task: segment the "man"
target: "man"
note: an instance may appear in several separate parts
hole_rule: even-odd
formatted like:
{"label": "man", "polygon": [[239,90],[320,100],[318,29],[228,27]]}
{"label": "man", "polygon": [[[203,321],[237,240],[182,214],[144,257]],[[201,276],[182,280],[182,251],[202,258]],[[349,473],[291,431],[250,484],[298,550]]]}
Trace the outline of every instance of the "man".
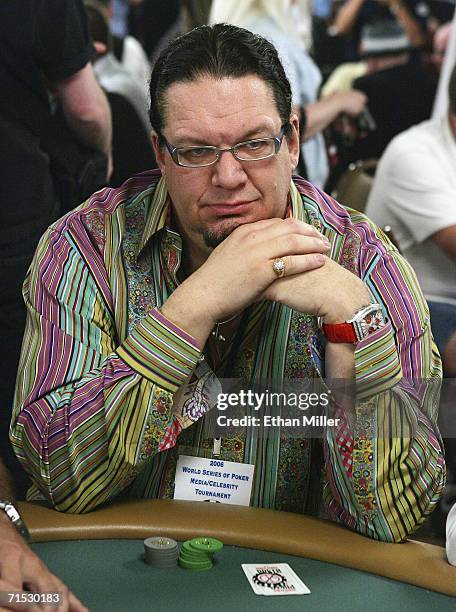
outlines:
{"label": "man", "polygon": [[[414,48],[420,48],[425,44],[427,36],[427,25],[425,15],[423,15],[423,4],[416,0],[348,0],[340,6],[334,21],[333,28],[336,33],[346,38],[346,60],[351,61],[358,59],[360,42],[363,27],[380,20],[386,20],[400,25],[405,31]],[[424,12],[429,11],[428,7],[424,4]]]}
{"label": "man", "polygon": [[349,154],[349,160],[379,159],[392,138],[402,131],[430,117],[437,84],[434,76],[420,59],[412,58],[410,41],[404,29],[397,23],[390,21],[379,21],[363,28],[361,43],[362,56],[366,63],[366,74],[353,80],[353,87],[367,95],[369,109],[377,128],[369,131],[365,137],[357,140]]}
{"label": "man", "polygon": [[446,546],[447,558],[449,563],[456,566],[456,504],[453,505],[448,514],[446,524]]}
{"label": "man", "polygon": [[107,12],[110,23],[110,30],[112,34],[113,51],[116,58],[121,64],[123,68],[131,74],[140,87],[146,87],[150,77],[150,63],[144,50],[141,44],[135,37],[125,33],[121,35],[117,35],[112,32],[114,12],[113,0],[100,0],[100,4],[104,7]]}
{"label": "man", "polygon": [[113,41],[109,26],[108,13],[103,4],[95,0],[85,0],[84,2],[89,24],[89,29],[97,51],[93,66],[96,77],[102,88],[107,92],[120,94],[126,98],[134,108],[143,125],[145,130],[149,131],[148,110],[148,99],[146,91],[146,82],[140,85],[125,67],[118,61],[113,52]]}
{"label": "man", "polygon": [[390,225],[401,250],[414,269],[429,305],[433,332],[438,347],[443,357],[444,370],[449,377],[456,377],[456,284],[454,280],[454,263],[456,256],[456,69],[453,69],[449,86],[449,111],[445,117],[426,121],[398,135],[389,145],[380,161],[366,210],[367,214],[381,226]]}
{"label": "man", "polygon": [[[153,162],[153,152],[150,136],[150,125],[148,117],[148,101],[146,79],[141,85],[117,59],[113,54],[113,42],[109,27],[108,13],[104,5],[96,0],[84,0],[91,36],[98,55],[94,60],[94,71],[97,79],[107,96],[111,111],[112,119],[112,153],[114,169],[109,182],[109,186],[116,187],[134,174],[157,166]],[[150,77],[150,70],[147,81]]]}
{"label": "man", "polygon": [[3,29],[0,44],[0,74],[3,90],[0,102],[0,148],[2,161],[0,168],[3,204],[0,215],[0,272],[2,280],[0,303],[0,338],[4,357],[0,374],[0,396],[2,404],[2,415],[0,419],[0,447],[3,458],[12,471],[19,495],[25,494],[25,480],[18,474],[22,471],[15,460],[8,441],[8,432],[21,340],[25,324],[25,310],[21,292],[22,283],[41,234],[61,214],[57,183],[60,178],[54,174],[54,162],[45,143],[50,140],[51,112],[49,101],[49,88],[59,98],[66,122],[79,142],[110,156],[111,136],[110,113],[105,97],[96,82],[90,62],[93,49],[88,35],[83,6],[79,0],[27,0],[23,2],[6,2],[0,4],[0,15]]}
{"label": "man", "polygon": [[[322,132],[341,114],[347,114],[352,117],[358,116],[363,110],[366,103],[366,97],[360,92],[352,92],[334,95],[329,100],[317,101],[318,93],[322,80],[322,76],[318,67],[305,49],[299,26],[307,18],[299,13],[305,12],[304,8],[297,5],[291,0],[276,2],[265,0],[244,0],[241,4],[235,0],[213,0],[211,8],[209,23],[228,23],[245,28],[267,39],[276,47],[291,87],[293,111],[300,116],[302,144],[299,171],[316,186],[323,187],[328,177],[328,156]],[[294,8],[298,13],[298,20]]]}
{"label": "man", "polygon": [[[453,68],[449,85],[449,112],[444,116],[429,120],[409,129],[393,139],[380,161],[366,210],[368,215],[381,226],[390,226],[402,252],[414,269],[429,305],[432,331],[443,362],[443,370],[446,380],[440,407],[439,424],[441,428],[446,450],[446,461],[450,471],[449,481],[453,483],[456,472],[456,451],[454,409],[455,386],[453,380],[456,376],[456,288],[454,278],[454,265],[456,254],[456,69]],[[451,487],[448,487],[438,511],[433,516],[434,531],[444,536],[445,514],[452,497]]]}
{"label": "man", "polygon": [[87,610],[59,579],[51,573],[30,548],[25,539],[28,533],[14,506],[15,501],[14,488],[9,475],[0,459],[0,593],[1,597],[0,610],[12,609],[17,610],[19,605],[12,603],[10,608],[4,597],[6,593],[21,593],[26,590],[41,593],[60,593],[62,597],[62,605],[58,610],[74,612],[87,612]]}
{"label": "man", "polygon": [[[444,482],[444,464],[435,423],[435,388],[428,382],[440,380],[440,363],[433,346],[423,301],[411,270],[394,249],[381,241],[374,226],[361,216],[351,218],[345,209],[303,180],[290,178],[299,154],[299,121],[291,111],[291,90],[275,48],[264,39],[236,26],[218,25],[198,28],[171,43],[154,68],[150,85],[154,151],[161,171],[140,174],[116,190],[99,192],[82,207],[53,226],[42,239],[24,289],[30,309],[10,439],[36,482],[32,498],[40,492],[60,511],[85,512],[117,496],[172,497],[178,454],[250,464],[253,474],[251,505],[300,512],[325,512],[330,518],[375,539],[403,541],[436,503]],[[272,430],[267,438],[252,430],[248,436],[226,434],[220,441],[207,433],[208,394],[217,377],[239,378],[265,387],[289,379],[319,379],[325,370],[326,378],[355,378],[360,395],[354,418],[333,401],[331,408],[339,417],[338,426],[324,431],[324,440],[288,437]],[[354,316],[364,330],[357,337],[349,320]],[[323,320],[327,341],[325,346],[317,317]]]}

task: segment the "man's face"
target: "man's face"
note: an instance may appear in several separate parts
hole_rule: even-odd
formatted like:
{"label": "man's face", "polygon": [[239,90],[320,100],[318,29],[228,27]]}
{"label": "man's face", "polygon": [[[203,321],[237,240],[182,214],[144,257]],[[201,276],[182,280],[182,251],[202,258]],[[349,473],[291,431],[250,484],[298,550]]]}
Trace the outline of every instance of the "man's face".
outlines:
{"label": "man's face", "polygon": [[[291,174],[298,161],[299,149],[298,121],[295,115],[292,119],[292,136],[283,139],[279,154],[265,160],[240,162],[229,152],[222,153],[219,161],[209,167],[185,168],[175,164],[167,149],[158,147],[157,136],[153,133],[153,142],[157,161],[165,179],[181,235],[195,247],[206,251],[221,242],[239,225],[274,217],[284,218]],[[261,78],[252,75],[239,78],[225,78],[218,80],[211,77],[202,77],[196,81],[173,83],[166,92],[166,111],[163,134],[167,141],[175,147],[197,145],[210,145],[225,148],[250,139],[273,137],[280,133],[282,124],[271,89]]]}

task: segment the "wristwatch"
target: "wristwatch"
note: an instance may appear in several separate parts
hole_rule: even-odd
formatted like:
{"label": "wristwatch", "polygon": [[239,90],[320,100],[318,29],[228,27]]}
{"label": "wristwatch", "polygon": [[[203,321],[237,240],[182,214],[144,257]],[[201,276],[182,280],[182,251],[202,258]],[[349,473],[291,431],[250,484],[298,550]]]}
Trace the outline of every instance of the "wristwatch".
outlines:
{"label": "wristwatch", "polygon": [[29,532],[18,511],[12,502],[8,500],[0,500],[0,510],[3,510],[8,518],[22,537],[28,542],[30,541],[31,537]]}
{"label": "wristwatch", "polygon": [[355,344],[368,336],[372,333],[384,327],[386,323],[386,321],[381,304],[376,303],[372,303],[357,312],[354,317],[344,323],[332,324],[323,324],[322,327],[323,332],[329,341],[335,343],[351,343]]}

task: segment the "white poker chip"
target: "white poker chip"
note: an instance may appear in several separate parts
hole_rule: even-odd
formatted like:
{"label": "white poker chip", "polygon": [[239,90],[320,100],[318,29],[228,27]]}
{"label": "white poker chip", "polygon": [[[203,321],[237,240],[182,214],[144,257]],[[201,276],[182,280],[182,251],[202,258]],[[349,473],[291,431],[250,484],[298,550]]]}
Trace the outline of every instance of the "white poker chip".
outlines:
{"label": "white poker chip", "polygon": [[144,550],[145,552],[144,559],[147,564],[157,567],[171,567],[177,565],[179,550],[178,543],[174,540],[165,536],[153,536],[144,540]]}

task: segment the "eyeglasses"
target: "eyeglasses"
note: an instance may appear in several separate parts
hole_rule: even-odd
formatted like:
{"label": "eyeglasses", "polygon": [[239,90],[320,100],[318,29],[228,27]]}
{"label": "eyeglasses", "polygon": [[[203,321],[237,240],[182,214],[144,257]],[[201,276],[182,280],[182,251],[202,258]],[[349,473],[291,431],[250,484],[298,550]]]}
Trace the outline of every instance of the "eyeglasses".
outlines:
{"label": "eyeglasses", "polygon": [[172,145],[162,136],[166,146],[174,162],[179,166],[195,168],[209,166],[217,162],[220,158],[222,152],[230,152],[238,161],[257,161],[271,157],[277,154],[280,150],[285,130],[288,124],[284,124],[281,129],[280,133],[274,137],[254,139],[239,143],[229,148],[221,148],[213,146],[176,147]]}

